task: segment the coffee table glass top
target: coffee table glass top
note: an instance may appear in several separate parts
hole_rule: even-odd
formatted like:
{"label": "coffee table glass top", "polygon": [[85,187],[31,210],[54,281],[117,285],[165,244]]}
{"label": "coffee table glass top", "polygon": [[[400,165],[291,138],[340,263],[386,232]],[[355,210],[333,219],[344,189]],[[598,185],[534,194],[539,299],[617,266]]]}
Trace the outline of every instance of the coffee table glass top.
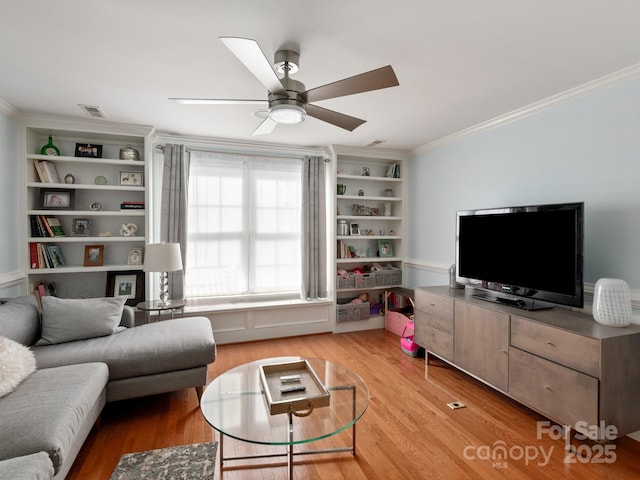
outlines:
{"label": "coffee table glass top", "polygon": [[289,413],[271,415],[260,382],[260,365],[281,363],[305,359],[301,357],[278,357],[264,359],[241,365],[224,372],[208,385],[201,399],[201,409],[204,417],[214,429],[227,436],[247,442],[270,445],[288,445],[315,441],[338,433],[350,427],[364,414],[369,402],[369,392],[365,383],[359,375],[342,365],[322,359],[306,359],[315,371],[330,394],[329,406],[315,408],[306,416],[307,411],[292,416],[293,435],[289,435]]}

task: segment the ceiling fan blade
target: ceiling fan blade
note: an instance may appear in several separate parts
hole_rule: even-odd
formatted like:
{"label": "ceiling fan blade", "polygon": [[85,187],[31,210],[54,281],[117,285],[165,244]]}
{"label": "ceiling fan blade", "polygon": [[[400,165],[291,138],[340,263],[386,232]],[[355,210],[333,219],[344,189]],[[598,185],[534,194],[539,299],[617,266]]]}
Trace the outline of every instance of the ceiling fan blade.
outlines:
{"label": "ceiling fan blade", "polygon": [[267,89],[270,93],[285,93],[286,90],[266,57],[255,40],[235,37],[220,37],[220,39],[245,66]]}
{"label": "ceiling fan blade", "polygon": [[347,130],[352,131],[359,126],[366,122],[366,120],[364,120],[320,107],[315,105],[307,104],[306,109],[308,115]]}
{"label": "ceiling fan blade", "polygon": [[206,105],[210,104],[215,105],[233,105],[237,104],[256,105],[263,105],[267,106],[268,102],[265,100],[235,99],[217,99],[195,98],[183,98],[175,97],[168,99],[177,102],[175,103],[184,104]]}
{"label": "ceiling fan blade", "polygon": [[251,135],[259,135],[268,134],[272,132],[277,124],[277,123],[269,117],[266,117],[262,123],[253,131]]}
{"label": "ceiling fan blade", "polygon": [[377,69],[344,79],[322,86],[311,89],[301,94],[302,98],[308,103],[310,103],[332,98],[366,92],[370,91],[400,85],[392,67],[389,65],[384,67]]}

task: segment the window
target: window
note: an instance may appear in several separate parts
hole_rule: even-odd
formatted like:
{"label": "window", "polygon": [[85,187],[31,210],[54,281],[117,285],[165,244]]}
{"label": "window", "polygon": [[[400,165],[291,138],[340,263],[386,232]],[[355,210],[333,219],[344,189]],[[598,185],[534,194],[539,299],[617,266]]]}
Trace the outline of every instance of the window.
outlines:
{"label": "window", "polygon": [[191,151],[188,202],[188,243],[185,273],[185,296],[189,298],[204,297],[270,295],[278,294],[298,298],[301,290],[301,211],[302,165],[300,160],[216,154]]}

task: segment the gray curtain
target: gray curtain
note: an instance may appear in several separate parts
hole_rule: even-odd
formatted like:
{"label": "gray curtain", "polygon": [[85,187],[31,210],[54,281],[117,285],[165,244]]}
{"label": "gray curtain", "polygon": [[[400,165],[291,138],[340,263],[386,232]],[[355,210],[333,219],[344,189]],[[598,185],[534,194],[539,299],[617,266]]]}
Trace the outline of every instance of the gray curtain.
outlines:
{"label": "gray curtain", "polygon": [[327,277],[326,220],[325,158],[306,156],[303,160],[303,186],[302,219],[302,296],[307,299],[327,298]]}
{"label": "gray curtain", "polygon": [[[161,241],[180,244],[183,266],[186,267],[187,241],[187,203],[189,171],[189,159],[185,151],[184,145],[165,144],[164,149],[164,157],[161,198],[161,210],[160,237]],[[181,271],[169,273],[169,299],[184,299],[184,269]]]}

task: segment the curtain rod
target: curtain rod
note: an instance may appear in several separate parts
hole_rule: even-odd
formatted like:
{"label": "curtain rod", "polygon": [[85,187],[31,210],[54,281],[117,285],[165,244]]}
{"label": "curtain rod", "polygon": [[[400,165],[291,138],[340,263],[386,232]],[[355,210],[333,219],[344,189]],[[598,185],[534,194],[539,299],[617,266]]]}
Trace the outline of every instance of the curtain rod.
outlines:
{"label": "curtain rod", "polygon": [[[290,158],[294,155],[287,155],[283,154],[279,155],[267,154],[243,153],[239,153],[224,151],[220,151],[211,149],[199,149],[190,147],[186,147],[185,150],[189,152],[214,153],[230,155],[235,155],[256,156],[274,158]],[[157,149],[164,151],[164,145],[155,145]],[[324,157],[324,162],[329,163],[332,159]]]}

